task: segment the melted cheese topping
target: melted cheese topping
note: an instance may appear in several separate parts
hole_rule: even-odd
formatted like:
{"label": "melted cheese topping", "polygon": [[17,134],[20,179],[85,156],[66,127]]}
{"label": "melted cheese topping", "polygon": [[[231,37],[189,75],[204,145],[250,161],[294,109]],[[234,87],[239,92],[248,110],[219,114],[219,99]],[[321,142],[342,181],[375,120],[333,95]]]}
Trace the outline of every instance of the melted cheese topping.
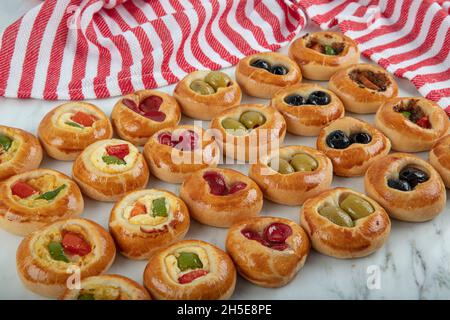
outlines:
{"label": "melted cheese topping", "polygon": [[2,153],[0,155],[0,163],[6,162],[12,159],[19,148],[20,146],[20,142],[17,140],[13,140],[11,145],[7,152],[3,150],[2,149]]}
{"label": "melted cheese topping", "polygon": [[56,197],[52,200],[40,199],[36,199],[41,195],[46,192],[51,191],[57,188],[64,183],[57,180],[56,176],[50,174],[46,174],[35,178],[30,179],[25,182],[35,189],[39,191],[39,194],[34,194],[28,197],[23,199],[17,196],[12,196],[16,201],[23,205],[31,208],[35,208],[47,205],[56,199],[65,194],[67,187],[60,191]]}
{"label": "melted cheese topping", "polygon": [[86,294],[93,295],[95,300],[126,300],[130,297],[118,287],[110,285],[100,285],[90,284],[81,289],[79,295]]}
{"label": "melted cheese topping", "polygon": [[67,122],[73,122],[77,123],[75,121],[71,120],[71,117],[76,113],[72,112],[67,112],[60,115],[56,122],[58,126],[65,129],[66,130],[74,131],[75,132],[79,132],[82,130],[88,130],[92,127],[85,127],[82,125],[78,123],[76,124],[78,125],[82,127],[83,128],[81,128],[74,126],[68,125]]}
{"label": "melted cheese topping", "polygon": [[209,271],[209,261],[208,256],[206,250],[198,246],[189,246],[187,247],[179,248],[172,254],[168,255],[165,259],[165,263],[167,271],[170,276],[174,281],[178,283],[178,279],[183,275],[193,271],[189,269],[182,272],[178,267],[178,263],[177,258],[180,252],[191,252],[197,254],[199,258],[203,265],[203,268],[194,270],[205,270]]}
{"label": "melted cheese topping", "polygon": [[111,174],[124,172],[131,169],[135,164],[137,160],[139,153],[138,149],[134,145],[127,143],[129,146],[129,154],[122,159],[127,163],[125,164],[108,164],[103,161],[102,157],[108,155],[105,148],[109,145],[116,145],[122,143],[117,143],[113,144],[109,143],[105,143],[105,144],[95,150],[91,153],[90,160],[95,167],[100,170],[106,173],[110,173]]}
{"label": "melted cheese topping", "polygon": [[[156,226],[168,221],[173,215],[173,211],[178,209],[178,203],[174,200],[166,196],[166,194],[162,192],[154,192],[156,193],[146,195],[138,199],[137,201],[130,205],[125,208],[123,214],[124,218],[129,221],[129,223],[137,225],[145,225]],[[165,199],[165,204],[167,213],[167,217],[152,216],[153,204],[153,200],[157,199],[162,197],[166,198]],[[130,218],[131,212],[135,206],[136,202],[142,203],[146,208],[147,213],[134,216]]]}

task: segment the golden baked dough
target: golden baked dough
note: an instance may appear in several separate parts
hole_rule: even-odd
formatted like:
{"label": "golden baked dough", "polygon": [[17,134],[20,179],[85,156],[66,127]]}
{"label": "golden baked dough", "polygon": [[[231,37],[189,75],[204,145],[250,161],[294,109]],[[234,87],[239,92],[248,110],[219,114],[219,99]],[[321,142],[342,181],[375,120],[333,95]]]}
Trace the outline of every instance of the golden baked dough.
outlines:
{"label": "golden baked dough", "polygon": [[183,238],[189,229],[190,219],[188,210],[184,202],[179,198],[169,191],[158,189],[148,189],[131,192],[127,194],[115,204],[111,212],[109,223],[109,229],[111,234],[115,240],[118,250],[126,257],[132,259],[149,259],[157,250]]}
{"label": "golden baked dough", "polygon": [[[414,155],[403,153],[394,153],[379,159],[372,164],[367,171],[365,177],[365,189],[367,194],[385,208],[391,217],[400,220],[414,222],[420,222],[432,219],[444,210],[446,203],[446,192],[444,184],[440,176],[430,164]],[[389,179],[399,179],[400,172],[406,168],[411,168],[418,169],[425,173],[428,178],[426,181],[419,183],[409,191],[404,191],[393,188],[388,185]]]}
{"label": "golden baked dough", "polygon": [[303,76],[308,79],[315,80],[328,80],[335,72],[352,64],[358,63],[360,54],[357,43],[350,38],[339,32],[321,31],[307,34],[293,42],[289,48],[289,57],[297,63],[301,69]]}
{"label": "golden baked dough", "polygon": [[385,70],[378,66],[370,64],[355,64],[338,71],[330,78],[329,85],[329,89],[335,93],[340,98],[344,105],[346,110],[356,113],[362,114],[371,113],[375,113],[386,100],[397,97],[398,91],[398,87],[393,77]]}
{"label": "golden baked dough", "polygon": [[[255,162],[259,157],[267,155],[272,149],[276,149],[281,145],[284,140],[286,129],[286,123],[283,117],[275,108],[258,104],[243,104],[227,110],[216,117],[210,122],[210,128],[214,130],[210,133],[215,136],[215,138],[225,156],[241,161],[250,162]],[[240,121],[244,114],[249,114],[249,111],[253,116],[258,115],[262,119],[260,124],[251,123],[254,125],[253,129],[246,127],[241,122],[242,129],[225,128],[224,124],[230,120],[235,123]]]}
{"label": "golden baked dough", "polygon": [[59,172],[48,169],[34,169],[14,176],[0,183],[0,227],[11,233],[22,236],[25,236],[45,225],[61,219],[78,217],[82,212],[84,207],[84,202],[79,188],[75,182],[65,175]]}
{"label": "golden baked dough", "polygon": [[0,181],[20,173],[38,168],[43,158],[42,148],[37,138],[32,134],[20,129],[0,125]]}
{"label": "golden baked dough", "polygon": [[149,291],[153,298],[160,300],[224,300],[230,298],[234,291],[236,280],[236,270],[230,257],[224,252],[215,246],[206,242],[198,240],[184,240],[173,244],[161,250],[150,258],[144,272],[144,285]]}
{"label": "golden baked dough", "polygon": [[119,275],[111,274],[106,275],[93,276],[82,279],[79,289],[67,289],[59,299],[62,300],[151,300],[150,296],[144,287],[129,278]]}
{"label": "golden baked dough", "polygon": [[[388,215],[384,209],[376,202],[363,194],[359,193],[347,188],[338,187],[324,192],[306,201],[301,210],[300,217],[301,226],[305,229],[310,238],[313,248],[320,253],[337,258],[352,258],[363,257],[371,254],[383,246],[388,237],[391,227],[391,223]],[[373,211],[366,216],[351,220],[352,227],[338,225],[319,213],[320,210],[326,207],[339,207],[349,195],[353,195],[369,204]]]}
{"label": "golden baked dough", "polygon": [[209,92],[207,91],[202,94],[191,89],[192,83],[196,81],[204,81],[211,71],[194,71],[178,82],[174,90],[174,96],[180,104],[183,114],[195,119],[205,120],[209,120],[225,110],[240,104],[242,96],[241,90],[238,84],[230,78],[221,72],[212,72],[215,74],[220,74],[229,81],[226,85],[215,88],[211,86],[207,88],[214,88]]}
{"label": "golden baked dough", "polygon": [[128,192],[140,189],[145,188],[149,179],[149,171],[143,156],[135,146],[129,142],[117,139],[111,139],[107,140],[100,140],[90,145],[78,156],[73,165],[72,174],[75,181],[77,182],[84,194],[98,201],[116,201]]}
{"label": "golden baked dough", "polygon": [[209,167],[216,167],[220,159],[220,150],[210,135],[201,128],[193,125],[183,125],[175,127],[164,129],[157,132],[149,139],[144,148],[144,154],[152,174],[162,181],[173,183],[181,183],[192,173],[198,170]]}
{"label": "golden baked dough", "polygon": [[[291,281],[303,266],[306,260],[310,250],[310,242],[307,235],[301,226],[290,220],[276,217],[259,217],[244,220],[235,224],[229,229],[226,241],[226,248],[235,264],[240,275],[254,284],[265,287],[280,287],[285,285]],[[272,242],[267,239],[276,240]]]}
{"label": "golden baked dough", "polygon": [[[287,146],[279,148],[279,152],[263,158],[258,163],[250,165],[249,172],[249,177],[258,184],[266,198],[276,203],[288,205],[299,205],[303,204],[305,200],[322,192],[330,187],[333,175],[333,167],[330,159],[321,152],[315,149],[304,146]],[[278,171],[283,170],[281,160],[289,162],[297,155],[301,157],[307,156],[305,160],[313,163],[313,166],[308,168],[298,168],[298,171],[291,166],[294,170],[289,173],[281,173]]]}
{"label": "golden baked dough", "polygon": [[[349,117],[344,117],[333,122],[329,125],[321,130],[317,139],[317,149],[321,151],[330,158],[333,164],[333,168],[334,174],[345,177],[362,176],[366,171],[369,165],[378,158],[388,154],[390,150],[391,146],[390,140],[385,137],[380,131],[364,121]],[[362,133],[370,135],[371,139],[367,144],[354,142],[344,149],[339,149],[331,148],[327,143],[327,137],[332,133],[339,130],[350,136],[353,134]]]}
{"label": "golden baked dough", "polygon": [[[235,76],[236,76],[236,80],[244,92],[248,95],[261,98],[266,98],[270,99],[277,91],[288,86],[299,83],[302,79],[302,75],[300,69],[295,62],[286,56],[275,52],[267,52],[263,53],[259,53],[248,56],[240,60],[236,67]],[[288,73],[282,74],[275,74],[265,69],[252,66],[252,64],[257,60],[263,60],[272,66],[283,66]]]}
{"label": "golden baked dough", "polygon": [[24,238],[17,249],[16,259],[17,271],[20,279],[29,290],[40,295],[48,297],[59,297],[67,288],[68,284],[75,285],[77,280],[96,275],[106,272],[113,263],[115,256],[115,248],[113,240],[107,231],[93,221],[78,218],[74,219],[59,220],[40,229]]}
{"label": "golden baked dough", "polygon": [[[304,83],[288,87],[277,92],[273,97],[271,101],[271,106],[276,108],[283,116],[287,125],[287,131],[295,135],[312,136],[317,136],[321,129],[333,121],[344,116],[345,110],[343,105],[339,98],[331,91],[324,88],[317,84],[308,84]],[[317,91],[324,92],[330,96],[330,102],[324,105],[316,105],[312,104],[307,101],[304,105],[295,106],[287,103],[286,98],[295,95],[300,95],[306,100],[311,93]]]}
{"label": "golden baked dough", "polygon": [[231,169],[213,168],[207,168],[195,172],[188,177],[183,183],[180,190],[180,196],[185,202],[189,209],[190,215],[196,220],[203,224],[219,227],[228,227],[238,221],[251,217],[258,216],[263,206],[263,196],[259,188],[255,182],[240,172]]}
{"label": "golden baked dough", "polygon": [[433,167],[437,170],[443,180],[444,183],[447,188],[450,188],[450,135],[446,135],[437,141],[431,150],[429,154],[429,161]]}
{"label": "golden baked dough", "polygon": [[89,103],[76,101],[65,103],[55,108],[45,115],[40,124],[38,130],[39,138],[48,155],[54,159],[67,161],[73,160],[89,145],[96,141],[104,139],[110,139],[113,134],[111,123],[103,111],[94,105]]}
{"label": "golden baked dough", "polygon": [[390,139],[394,150],[404,152],[415,152],[428,151],[438,139],[447,133],[449,128],[449,122],[448,117],[444,110],[435,103],[424,98],[418,97],[413,97],[409,98],[400,98],[392,99],[383,104],[378,111],[375,117],[375,125],[380,130]]}
{"label": "golden baked dough", "polygon": [[154,133],[164,128],[175,126],[179,123],[181,117],[180,108],[175,98],[164,92],[152,90],[140,90],[121,98],[115,105],[111,114],[111,118],[116,132],[121,138],[137,145],[144,145]]}

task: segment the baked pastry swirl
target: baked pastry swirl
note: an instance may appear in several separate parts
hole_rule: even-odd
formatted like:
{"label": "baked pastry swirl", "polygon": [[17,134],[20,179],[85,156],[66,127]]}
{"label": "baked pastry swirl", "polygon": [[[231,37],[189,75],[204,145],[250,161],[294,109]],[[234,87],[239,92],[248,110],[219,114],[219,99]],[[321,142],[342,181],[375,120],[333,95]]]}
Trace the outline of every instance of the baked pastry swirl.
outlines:
{"label": "baked pastry swirl", "polygon": [[289,57],[297,63],[301,69],[303,76],[308,79],[315,80],[328,80],[335,72],[352,64],[358,63],[360,54],[357,43],[350,38],[339,32],[322,31],[306,34],[293,42],[289,48]]}
{"label": "baked pastry swirl", "polygon": [[190,214],[193,218],[201,223],[217,227],[228,227],[238,221],[251,217],[258,216],[263,206],[263,196],[259,188],[255,182],[240,172],[231,169],[213,168],[206,168],[195,172],[188,177],[183,183],[180,190],[180,196],[185,202],[189,209]]}
{"label": "baked pastry swirl", "polygon": [[78,279],[101,274],[107,271],[115,259],[115,248],[113,240],[107,231],[95,222],[84,219],[67,219],[57,221],[42,228],[24,238],[18,247],[16,258],[17,272],[24,285],[31,291],[46,297],[59,297],[66,289],[69,284],[74,285]]}
{"label": "baked pastry swirl", "polygon": [[277,92],[273,97],[271,101],[271,106],[275,107],[283,116],[287,125],[287,131],[293,134],[307,136],[317,136],[320,130],[331,122],[344,116],[345,110],[343,105],[339,98],[331,91],[324,88],[317,84],[305,84],[307,83],[290,86]]}
{"label": "baked pastry swirl", "polygon": [[258,184],[266,198],[277,203],[288,205],[299,205],[303,204],[305,200],[329,188],[331,184],[333,173],[333,167],[330,159],[321,152],[315,149],[304,146],[286,146],[280,148],[278,153],[274,153],[268,156],[261,158],[259,162],[250,166],[249,173],[249,177]]}
{"label": "baked pastry swirl", "polygon": [[209,120],[225,110],[237,105],[241,103],[242,93],[238,84],[234,81],[225,73],[218,71],[196,71],[189,74],[180,81],[176,86],[174,90],[174,96],[180,104],[183,114],[195,119]]}
{"label": "baked pastry swirl", "polygon": [[224,155],[230,158],[236,159],[240,161],[255,162],[259,157],[267,155],[273,149],[277,149],[282,143],[284,139],[286,131],[286,124],[282,115],[275,109],[269,106],[265,106],[260,104],[245,104],[232,108],[222,113],[211,121],[210,126],[212,132]]}
{"label": "baked pastry swirl", "polygon": [[175,127],[164,129],[157,132],[149,139],[144,148],[144,154],[152,174],[162,181],[173,183],[181,183],[192,173],[198,170],[209,167],[216,167],[220,159],[220,151],[218,146],[212,138],[206,131],[199,127],[191,125],[183,125]]}
{"label": "baked pastry swirl", "polygon": [[329,125],[321,130],[317,139],[317,149],[321,151],[332,160],[334,173],[339,176],[350,177],[364,175],[369,165],[378,158],[389,153],[391,146],[390,141],[377,129],[365,122],[351,117],[344,117],[333,122]]}
{"label": "baked pastry swirl", "polygon": [[272,52],[259,53],[248,56],[240,60],[236,67],[235,76],[236,74],[236,80],[244,92],[248,95],[261,98],[266,98],[270,99],[277,91],[285,87],[299,83],[302,79],[302,75],[299,67],[288,57],[278,53]]}
{"label": "baked pastry swirl", "polygon": [[229,229],[226,241],[226,248],[235,264],[240,275],[254,284],[265,287],[280,287],[285,285],[291,281],[303,266],[306,260],[310,250],[310,242],[307,235],[301,226],[290,220],[282,218],[272,217],[258,217],[244,220],[235,224]]}
{"label": "baked pastry swirl", "polygon": [[42,148],[37,138],[33,135],[21,129],[0,125],[0,181],[20,173],[38,168],[43,158]]}
{"label": "baked pastry swirl", "polygon": [[371,113],[375,113],[383,103],[389,99],[397,97],[398,91],[398,87],[393,77],[387,71],[380,67],[370,64],[355,64],[338,71],[330,78],[329,85],[329,89],[335,93],[340,98],[344,105],[346,110],[356,113],[362,114]]}
{"label": "baked pastry swirl", "polygon": [[441,178],[434,168],[427,162],[413,155],[404,153],[394,153],[379,159],[372,164],[367,171],[365,177],[365,185],[366,193],[384,207],[391,217],[400,220],[414,222],[420,222],[432,219],[444,210],[446,203],[446,192],[444,184]]}
{"label": "baked pastry swirl", "polygon": [[76,102],[68,102],[57,107],[45,115],[40,124],[38,130],[39,138],[44,148],[49,156],[55,159],[68,161],[73,160],[89,145],[96,141],[104,139],[111,139],[113,132],[111,124],[105,113],[93,104],[78,101]]}
{"label": "baked pastry swirl", "polygon": [[198,240],[184,240],[173,244],[161,250],[150,258],[144,272],[144,285],[149,291],[153,298],[160,300],[224,300],[230,298],[234,291],[236,279],[236,271],[232,261],[227,254],[215,246],[206,242]]}
{"label": "baked pastry swirl", "polygon": [[387,239],[391,228],[391,223],[388,215],[384,209],[376,202],[365,195],[346,188],[338,187],[324,192],[306,201],[301,209],[300,218],[301,225],[309,235],[313,248],[317,251],[323,254],[338,258],[354,258],[367,256],[381,248]]}
{"label": "baked pastry swirl", "polygon": [[105,275],[93,276],[82,279],[79,289],[67,289],[59,299],[62,300],[151,300],[150,296],[144,287],[129,278],[119,275],[111,274]]}
{"label": "baked pastry swirl", "polygon": [[74,218],[78,216],[82,213],[84,206],[84,202],[80,190],[75,182],[65,175],[59,172],[48,169],[35,169],[14,176],[0,183],[0,227],[11,233],[18,235],[25,236],[42,227],[57,220],[68,218]]}
{"label": "baked pastry swirl", "polygon": [[84,194],[98,201],[115,201],[128,192],[144,188],[147,184],[149,177],[149,173],[148,168],[143,156],[135,146],[129,142],[117,139],[111,139],[98,141],[90,145],[78,156],[73,165],[72,173],[75,181],[77,182]]}
{"label": "baked pastry swirl", "polygon": [[136,145],[144,145],[154,133],[164,128],[175,126],[179,123],[181,117],[180,108],[175,98],[164,92],[152,90],[140,90],[121,98],[115,105],[111,114],[111,117],[115,130],[119,137]]}
{"label": "baked pastry swirl", "polygon": [[430,150],[433,145],[437,140],[448,132],[449,126],[449,122],[448,117],[444,110],[435,103],[424,98],[418,97],[412,98],[400,98],[392,99],[383,104],[378,111],[375,117],[375,125],[380,130],[390,139],[394,150],[404,152],[417,152]]}
{"label": "baked pastry swirl", "polygon": [[431,150],[429,154],[429,161],[431,164],[438,172],[442,178],[444,183],[447,188],[450,188],[450,134],[443,137],[437,141]]}
{"label": "baked pastry swirl", "polygon": [[149,259],[155,251],[174,242],[183,238],[189,229],[190,221],[188,209],[182,200],[169,191],[158,189],[148,189],[131,192],[127,194],[115,204],[111,212],[109,223],[109,229],[111,234],[115,240],[118,250],[126,257],[132,259]]}

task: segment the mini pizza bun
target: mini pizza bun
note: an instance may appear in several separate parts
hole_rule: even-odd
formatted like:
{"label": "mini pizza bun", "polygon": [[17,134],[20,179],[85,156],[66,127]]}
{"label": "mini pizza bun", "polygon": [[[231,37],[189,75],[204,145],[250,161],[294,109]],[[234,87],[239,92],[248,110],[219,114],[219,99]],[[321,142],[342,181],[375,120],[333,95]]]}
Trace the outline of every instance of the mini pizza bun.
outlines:
{"label": "mini pizza bun", "polygon": [[[0,183],[0,227],[5,230],[16,235],[25,236],[42,227],[57,220],[77,217],[82,213],[84,206],[84,202],[79,188],[75,182],[65,175],[57,171],[48,169],[35,169],[14,176]],[[34,192],[28,197],[20,197],[21,189],[28,187]],[[18,195],[14,194],[17,189]]]}
{"label": "mini pizza bun", "polygon": [[149,171],[143,156],[135,146],[129,142],[117,139],[111,139],[107,140],[100,140],[90,145],[78,156],[73,165],[72,172],[73,178],[79,185],[83,193],[93,199],[100,201],[116,201],[128,192],[145,188],[149,179]]}
{"label": "mini pizza bun", "polygon": [[174,194],[168,191],[160,189],[148,189],[131,192],[127,194],[115,204],[112,210],[109,222],[109,229],[111,234],[115,240],[118,250],[126,257],[132,259],[149,259],[157,250],[183,238],[186,234],[189,228],[190,222],[189,212],[184,202]]}
{"label": "mini pizza bun", "polygon": [[[449,120],[445,111],[438,105],[434,102],[421,97],[411,97],[409,98],[398,98],[387,101],[380,107],[375,117],[375,125],[381,131],[390,139],[394,150],[402,152],[416,152],[427,151],[431,149],[438,139],[448,133],[449,127]],[[413,112],[419,115],[422,119],[426,119],[422,126],[418,125],[423,120],[419,119],[416,123],[410,120],[416,117]],[[404,115],[409,113],[409,119]]]}
{"label": "mini pizza bun", "polygon": [[106,275],[93,276],[82,279],[80,286],[80,288],[68,289],[58,298],[61,300],[152,300],[146,289],[135,281],[123,276],[114,274],[104,274]]}
{"label": "mini pizza bun", "polygon": [[[114,241],[106,230],[96,223],[90,220],[77,218],[73,219],[60,220],[44,227],[32,233],[22,240],[17,250],[16,259],[17,270],[19,277],[27,289],[39,295],[56,298],[60,296],[70,286],[74,285],[78,276],[82,279],[88,277],[101,274],[107,271],[114,261],[115,251]],[[65,244],[65,235],[69,238]],[[78,238],[76,242],[72,242],[74,238]]]}
{"label": "mini pizza bun", "polygon": [[429,161],[431,164],[438,172],[442,178],[446,187],[450,189],[450,133],[437,141],[431,150],[429,154]]}
{"label": "mini pizza bun", "polygon": [[[229,229],[226,241],[226,248],[234,262],[240,275],[254,284],[265,287],[280,287],[285,285],[291,281],[303,266],[309,254],[310,248],[310,242],[307,234],[298,224],[288,219],[273,217],[258,217],[241,221],[235,224]],[[287,229],[290,233],[281,245],[278,243],[271,243],[265,244],[268,240],[263,237],[270,232],[269,229],[277,229],[277,235],[283,230]],[[256,235],[257,239],[250,239],[245,235]]]}
{"label": "mini pizza bun", "polygon": [[152,90],[140,90],[123,97],[116,103],[111,114],[111,117],[115,130],[119,137],[136,145],[144,145],[155,132],[165,128],[175,126],[179,123],[181,116],[180,108],[175,98],[168,94],[160,91]]}
{"label": "mini pizza bun", "polygon": [[[358,63],[360,54],[357,43],[350,38],[339,32],[321,31],[307,34],[293,42],[289,48],[289,57],[297,63],[301,69],[303,77],[312,80],[328,80],[335,72],[352,64]],[[325,50],[325,46],[329,46],[332,50],[332,54],[326,54]]]}
{"label": "mini pizza bun", "polygon": [[378,66],[370,64],[354,64],[338,71],[331,77],[328,85],[329,89],[337,95],[343,103],[346,110],[352,112],[360,114],[375,113],[384,102],[397,96],[398,92],[398,87],[396,82],[392,76],[385,70]]}
{"label": "mini pizza bun", "polygon": [[0,125],[0,138],[2,142],[0,146],[0,181],[20,173],[38,168],[42,160],[43,156],[42,148],[37,138],[33,135],[21,129]]}
{"label": "mini pizza bun", "polygon": [[190,214],[194,219],[203,224],[218,227],[228,227],[238,221],[251,217],[255,217],[259,215],[263,205],[263,196],[259,188],[255,182],[240,172],[231,169],[217,168],[207,168],[195,172],[188,177],[183,183],[180,190],[180,196],[188,206]]}
{"label": "mini pizza bun", "polygon": [[[242,96],[241,90],[238,84],[225,74],[221,72],[208,71],[201,70],[192,72],[183,78],[176,86],[174,90],[174,96],[180,104],[183,114],[195,119],[206,120],[210,120],[225,110],[240,104]],[[192,89],[193,83],[201,81],[209,88],[214,88],[212,92],[197,92]],[[215,74],[216,78],[211,80],[216,82],[222,86],[215,88],[209,86],[205,83],[206,77],[212,72]],[[203,88],[199,88],[199,91]]]}
{"label": "mini pizza bun", "polygon": [[110,139],[113,134],[112,126],[108,118],[103,111],[94,105],[86,102],[75,101],[62,104],[47,113],[40,123],[38,130],[39,138],[44,148],[49,156],[57,160],[70,161],[75,159],[87,146],[96,141],[104,139]]}
{"label": "mini pizza bun", "polygon": [[[266,52],[264,53],[259,53],[248,56],[240,60],[236,67],[235,75],[237,81],[244,93],[250,96],[269,99],[280,89],[299,83],[302,79],[302,75],[300,69],[295,62],[288,57],[279,53],[273,52]],[[264,61],[273,67],[282,67],[286,70],[286,74],[276,74],[263,68],[257,67],[253,65],[256,60]]]}
{"label": "mini pizza bun", "polygon": [[225,300],[230,298],[234,292],[236,280],[236,270],[231,259],[228,254],[212,244],[199,240],[184,240],[175,243],[161,250],[151,257],[144,271],[144,285],[149,291],[152,297],[159,300]]}
{"label": "mini pizza bun", "polygon": [[[385,210],[375,201],[367,196],[347,188],[338,187],[333,189],[328,190],[314,197],[307,200],[301,209],[300,216],[300,224],[305,230],[310,238],[313,248],[320,253],[337,258],[345,259],[363,257],[371,254],[382,247],[386,241],[390,232],[391,224],[389,217]],[[369,215],[357,219],[353,218],[352,226],[345,226],[339,225],[320,213],[320,211],[326,207],[340,207],[349,195],[353,196],[371,207],[372,211]],[[358,201],[355,205],[351,205],[353,208],[358,207]]]}

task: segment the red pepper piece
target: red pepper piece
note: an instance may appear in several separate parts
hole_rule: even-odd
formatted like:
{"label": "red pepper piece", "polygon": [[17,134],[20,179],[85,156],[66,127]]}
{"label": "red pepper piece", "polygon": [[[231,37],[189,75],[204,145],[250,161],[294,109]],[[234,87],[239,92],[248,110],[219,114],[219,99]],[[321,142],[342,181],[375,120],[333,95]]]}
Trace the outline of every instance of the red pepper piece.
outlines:
{"label": "red pepper piece", "polygon": [[121,144],[119,145],[114,145],[108,146],[106,147],[106,151],[108,155],[117,157],[118,158],[123,160],[125,156],[126,156],[130,153],[128,144]]}
{"label": "red pepper piece", "polygon": [[140,103],[139,108],[144,114],[146,114],[152,111],[158,111],[160,107],[163,102],[163,100],[161,97],[157,96],[153,95],[155,96],[150,96],[146,98]]}
{"label": "red pepper piece", "polygon": [[204,270],[195,270],[185,274],[178,278],[178,282],[181,284],[186,284],[191,282],[196,279],[205,275],[208,274],[208,271]]}
{"label": "red pepper piece", "polygon": [[122,102],[124,105],[133,110],[137,112],[138,112],[138,107],[134,101],[130,99],[123,99]]}
{"label": "red pepper piece", "polygon": [[425,116],[421,118],[415,123],[419,126],[423,128],[427,128],[427,129],[431,128],[431,125],[427,116]]}
{"label": "red pepper piece", "polygon": [[62,243],[65,253],[72,254],[70,255],[75,255],[84,256],[91,252],[91,248],[90,244],[79,235],[79,234],[71,232],[68,232],[63,235]]}
{"label": "red pepper piece", "polygon": [[38,191],[28,184],[24,182],[19,181],[12,185],[11,188],[12,194],[17,196],[21,198],[22,199],[26,198],[38,192]]}
{"label": "red pepper piece", "polygon": [[156,122],[163,122],[166,118],[166,114],[160,111],[149,111],[142,115],[146,116],[145,117],[150,119]]}
{"label": "red pepper piece", "polygon": [[98,120],[95,116],[79,111],[72,115],[70,119],[75,122],[85,127],[91,127],[94,122]]}
{"label": "red pepper piece", "polygon": [[232,194],[242,190],[246,188],[247,186],[247,184],[243,182],[238,182],[234,184],[233,184],[230,189],[229,193]]}

